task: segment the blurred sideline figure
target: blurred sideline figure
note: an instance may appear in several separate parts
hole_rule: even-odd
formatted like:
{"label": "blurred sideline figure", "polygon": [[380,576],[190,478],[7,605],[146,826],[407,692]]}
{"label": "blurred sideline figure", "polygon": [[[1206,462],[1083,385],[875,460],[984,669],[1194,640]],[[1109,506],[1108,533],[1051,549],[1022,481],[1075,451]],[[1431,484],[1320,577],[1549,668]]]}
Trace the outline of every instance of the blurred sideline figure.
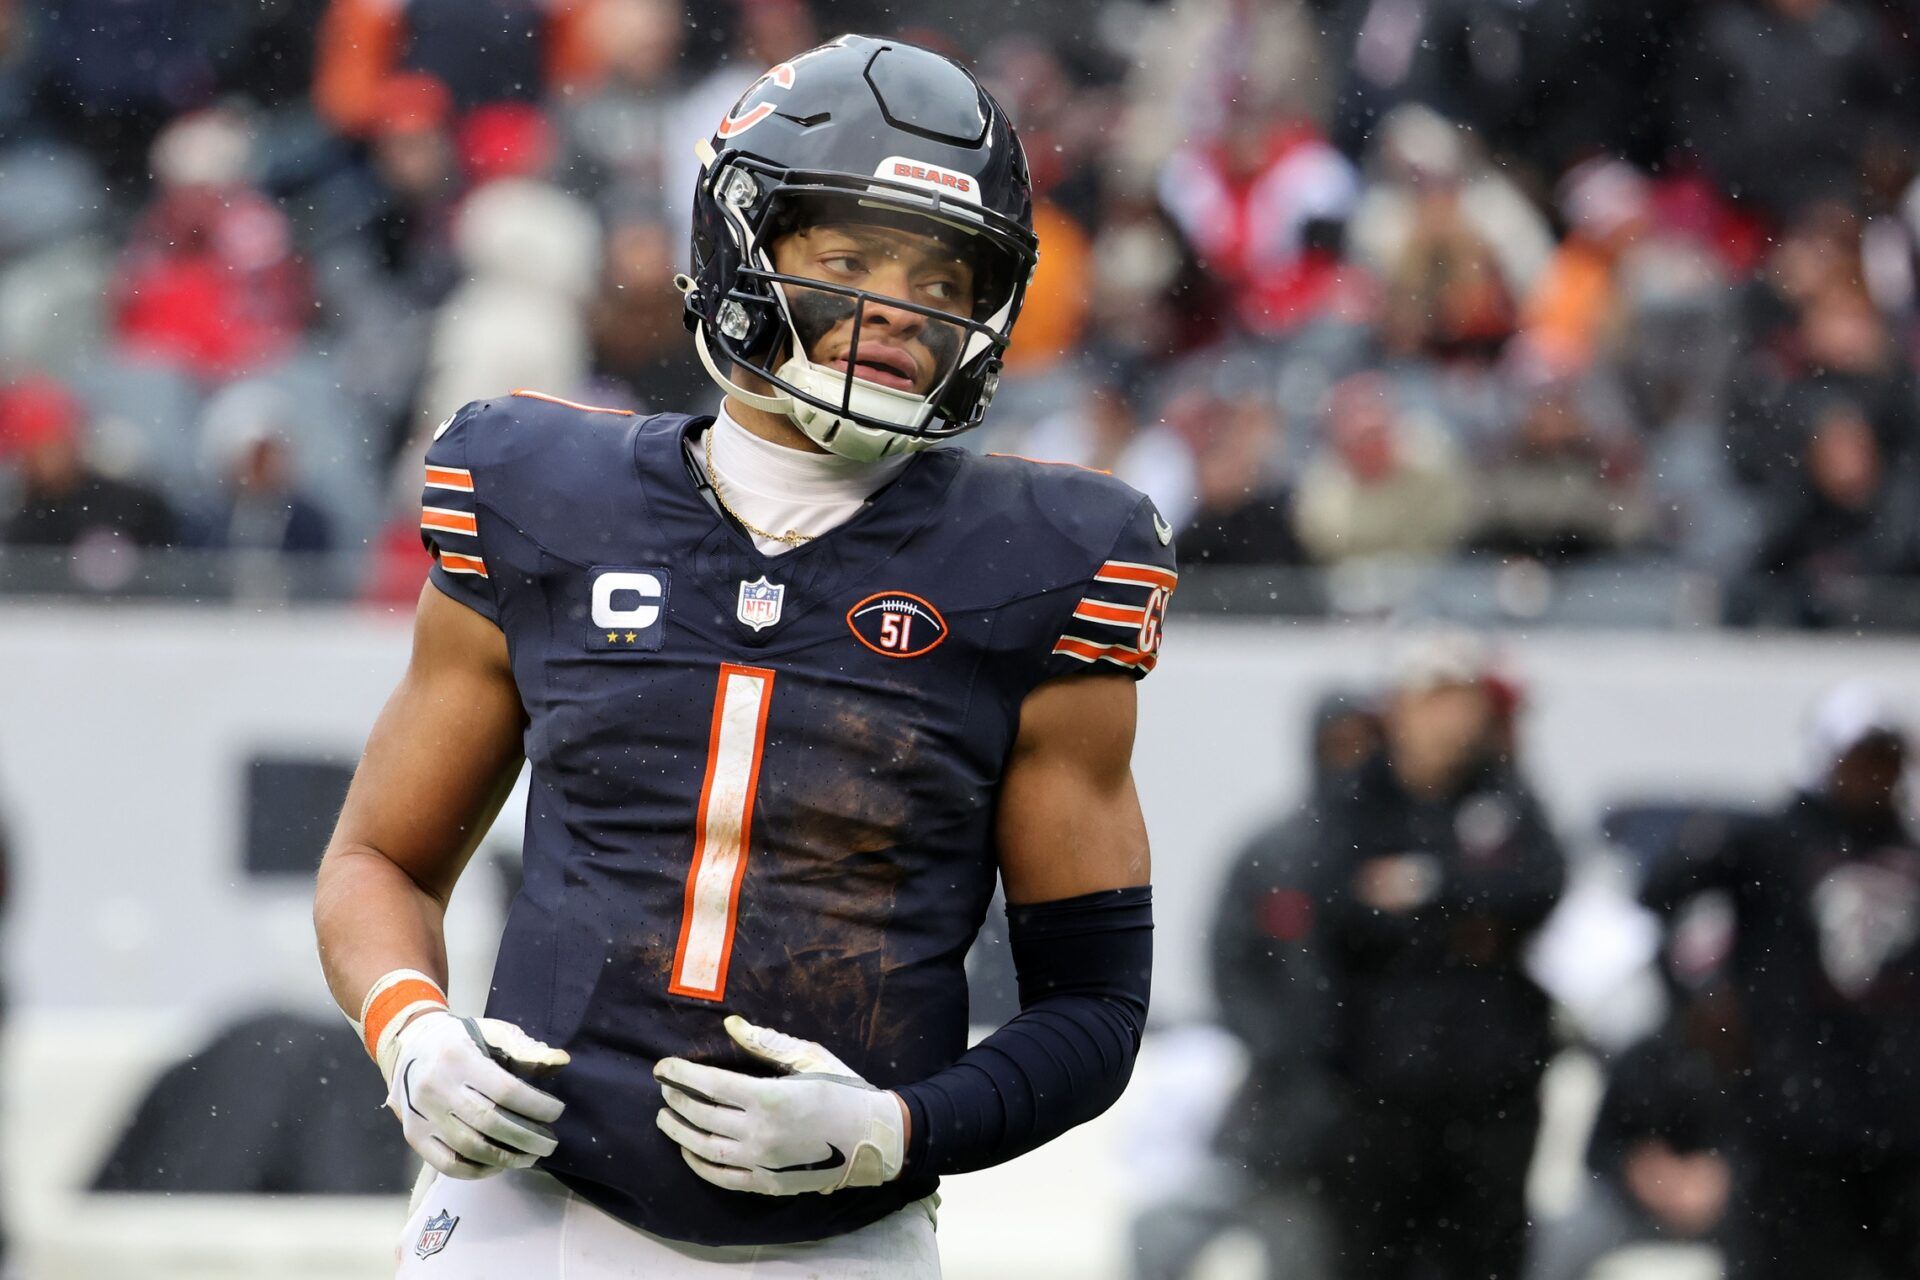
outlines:
{"label": "blurred sideline figure", "polygon": [[[530,1277],[937,1277],[937,1181],[1017,1157],[1103,1112],[1125,1088],[1141,1041],[1151,967],[1150,856],[1131,769],[1137,679],[1154,669],[1174,572],[1172,520],[1126,483],[1086,469],[936,447],[981,423],[1037,255],[1025,154],[1002,109],[963,66],[918,46],[851,34],[771,66],[701,144],[690,275],[675,278],[710,385],[695,402],[645,417],[525,390],[465,405],[431,434],[420,526],[436,560],[419,602],[412,662],[370,737],[317,878],[315,925],[329,985],[379,1067],[407,1141],[429,1166],[402,1237],[400,1276],[453,1280]],[[453,1015],[446,994],[445,902],[522,768],[531,764],[523,879],[509,912],[483,1019]],[[999,880],[1004,887],[1021,1012],[970,1050],[965,962]],[[490,197],[517,215],[486,244],[514,285],[533,284],[527,231],[567,213],[566,198],[498,181],[468,201],[462,228]],[[488,300],[488,336],[513,341],[542,320],[503,286]]]}
{"label": "blurred sideline figure", "polygon": [[1748,821],[1697,853],[1656,866],[1642,895],[1648,906],[1671,917],[1708,894],[1730,903],[1733,929],[1723,982],[1732,1063],[1721,1084],[1738,1113],[1726,1237],[1731,1280],[1893,1280],[1920,1275],[1920,1104],[1916,1104],[1915,1063],[1920,1060],[1920,845],[1903,811],[1910,732],[1873,687],[1855,682],[1832,690],[1812,715],[1805,786],[1770,817]]}
{"label": "blurred sideline figure", "polygon": [[1727,1145],[1734,1131],[1724,1096],[1725,1077],[1711,1054],[1709,1029],[1698,1005],[1662,1031],[1627,1049],[1610,1067],[1609,1078],[1585,1158],[1591,1177],[1574,1211],[1539,1228],[1529,1258],[1527,1280],[1590,1280],[1595,1266],[1614,1252],[1639,1244],[1708,1242],[1716,1239],[1732,1190]]}
{"label": "blurred sideline figure", "polygon": [[1247,1071],[1215,1135],[1215,1164],[1206,1176],[1178,1196],[1141,1212],[1131,1226],[1136,1280],[1181,1280],[1213,1238],[1234,1227],[1250,1228],[1262,1240],[1268,1280],[1319,1280],[1331,1266],[1327,1224],[1318,1201],[1322,1155],[1338,1115],[1328,1062],[1339,999],[1315,950],[1313,897],[1316,805],[1338,787],[1347,773],[1379,749],[1379,724],[1371,706],[1354,694],[1325,695],[1316,709],[1309,748],[1311,781],[1301,802],[1254,835],[1237,854],[1216,905],[1210,940],[1215,996],[1221,1019],[1247,1051]]}
{"label": "blurred sideline figure", "polygon": [[1552,909],[1564,884],[1564,857],[1541,807],[1511,758],[1513,695],[1476,639],[1445,634],[1408,648],[1384,713],[1384,745],[1318,804],[1309,844],[1316,880],[1314,933],[1328,980],[1339,994],[1330,1064],[1336,1083],[1335,1118],[1323,1165],[1338,1242],[1336,1274],[1348,1280],[1481,1280],[1519,1275],[1526,1236],[1525,1182],[1539,1121],[1538,1086],[1551,1049],[1548,999],[1522,968],[1522,945]]}

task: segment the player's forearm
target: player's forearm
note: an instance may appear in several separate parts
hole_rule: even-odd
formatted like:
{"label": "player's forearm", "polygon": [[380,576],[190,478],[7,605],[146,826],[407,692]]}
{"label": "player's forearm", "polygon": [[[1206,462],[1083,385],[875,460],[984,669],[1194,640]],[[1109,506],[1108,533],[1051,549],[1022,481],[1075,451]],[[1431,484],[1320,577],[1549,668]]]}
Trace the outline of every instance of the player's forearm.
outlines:
{"label": "player's forearm", "polygon": [[328,985],[337,1003],[351,1017],[358,1017],[368,991],[380,977],[397,969],[414,969],[431,976],[444,987],[447,970],[444,935],[444,901],[427,891],[388,857],[362,844],[333,847],[322,861],[316,885],[314,916],[321,961]]}

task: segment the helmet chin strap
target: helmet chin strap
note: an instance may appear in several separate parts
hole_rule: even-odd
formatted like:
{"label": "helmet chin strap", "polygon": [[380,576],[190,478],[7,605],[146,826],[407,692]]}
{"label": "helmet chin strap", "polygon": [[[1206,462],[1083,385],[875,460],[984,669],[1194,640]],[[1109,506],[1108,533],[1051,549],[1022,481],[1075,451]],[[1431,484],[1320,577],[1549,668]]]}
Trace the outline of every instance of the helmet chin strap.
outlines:
{"label": "helmet chin strap", "polygon": [[741,386],[720,369],[709,349],[704,324],[698,324],[695,330],[694,340],[698,357],[711,378],[730,394],[751,407],[790,418],[794,416],[795,404],[792,398],[784,393],[769,395],[753,392]]}

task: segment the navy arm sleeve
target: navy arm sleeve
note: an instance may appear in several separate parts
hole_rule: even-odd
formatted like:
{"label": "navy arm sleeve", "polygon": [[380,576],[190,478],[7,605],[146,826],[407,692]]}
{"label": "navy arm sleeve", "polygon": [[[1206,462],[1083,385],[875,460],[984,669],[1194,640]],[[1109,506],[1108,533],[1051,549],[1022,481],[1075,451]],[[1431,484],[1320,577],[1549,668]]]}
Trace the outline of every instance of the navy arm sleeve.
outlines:
{"label": "navy arm sleeve", "polygon": [[481,406],[477,403],[463,407],[438,429],[426,455],[422,497],[421,534],[424,545],[434,557],[429,579],[442,592],[498,624],[499,610],[481,540],[475,470],[469,456]]}
{"label": "navy arm sleeve", "polygon": [[1007,909],[1022,1012],[943,1071],[898,1090],[912,1121],[903,1171],[906,1176],[955,1174],[990,1167],[1029,1151],[1105,1111],[1119,1096],[1130,1077],[1145,1024],[1150,988],[1152,919],[1150,886],[1137,886]]}

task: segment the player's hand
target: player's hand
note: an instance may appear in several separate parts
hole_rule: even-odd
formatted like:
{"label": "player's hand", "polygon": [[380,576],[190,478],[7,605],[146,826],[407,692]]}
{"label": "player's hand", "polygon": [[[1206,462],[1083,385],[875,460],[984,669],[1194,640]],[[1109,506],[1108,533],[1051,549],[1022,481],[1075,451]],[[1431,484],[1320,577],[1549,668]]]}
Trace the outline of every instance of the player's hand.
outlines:
{"label": "player's hand", "polygon": [[685,1161],[702,1179],[725,1188],[780,1196],[879,1185],[899,1176],[905,1153],[905,1119],[897,1094],[876,1089],[822,1046],[728,1016],[724,1024],[730,1036],[747,1051],[791,1074],[771,1080],[673,1058],[661,1059],[654,1070],[666,1104],[657,1115],[658,1126],[681,1147]]}
{"label": "player's hand", "polygon": [[519,1077],[546,1074],[565,1064],[570,1056],[531,1038],[516,1026],[500,1020],[462,1018],[440,1008],[417,1016],[399,1032],[390,1071],[387,1104],[401,1120],[406,1141],[427,1164],[452,1178],[479,1179],[510,1168],[527,1168],[556,1149],[556,1139],[550,1125],[561,1116],[565,1104]]}

